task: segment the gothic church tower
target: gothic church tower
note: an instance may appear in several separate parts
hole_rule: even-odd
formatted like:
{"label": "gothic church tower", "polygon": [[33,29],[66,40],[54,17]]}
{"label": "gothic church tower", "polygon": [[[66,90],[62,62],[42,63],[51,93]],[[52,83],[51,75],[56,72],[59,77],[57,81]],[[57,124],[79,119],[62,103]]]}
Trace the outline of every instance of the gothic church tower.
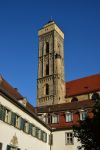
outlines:
{"label": "gothic church tower", "polygon": [[56,104],[63,103],[64,101],[65,92],[64,77],[64,34],[55,23],[54,21],[50,21],[45,25],[38,31],[39,40],[39,44],[38,63],[38,70],[37,89],[37,106],[43,106]]}

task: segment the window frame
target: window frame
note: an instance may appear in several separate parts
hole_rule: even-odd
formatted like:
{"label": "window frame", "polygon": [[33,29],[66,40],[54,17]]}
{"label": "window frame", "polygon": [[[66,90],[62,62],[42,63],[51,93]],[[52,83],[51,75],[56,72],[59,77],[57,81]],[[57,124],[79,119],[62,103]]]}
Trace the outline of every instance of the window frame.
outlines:
{"label": "window frame", "polygon": [[32,128],[32,136],[35,137],[36,137],[36,136],[37,132],[36,134],[37,130],[37,129],[35,125],[33,125]]}
{"label": "window frame", "polygon": [[11,124],[11,111],[7,108],[5,108],[5,113],[4,122],[9,123],[7,124]]}
{"label": "window frame", "polygon": [[87,111],[84,110],[80,110],[80,115],[79,113],[80,117],[80,120],[83,121],[86,119],[87,115]]}
{"label": "window frame", "polygon": [[66,112],[65,114],[65,118],[66,122],[72,122],[73,120],[73,113],[71,112]]}
{"label": "window frame", "polygon": [[51,123],[54,124],[59,123],[59,115],[57,114],[52,114],[51,117]]}
{"label": "window frame", "polygon": [[[74,143],[74,139],[73,132],[65,132],[65,145],[73,145]],[[68,136],[68,134],[69,134],[69,135]]]}
{"label": "window frame", "polygon": [[13,150],[14,147],[14,150],[21,150],[21,149],[12,145],[7,145],[6,150]]}

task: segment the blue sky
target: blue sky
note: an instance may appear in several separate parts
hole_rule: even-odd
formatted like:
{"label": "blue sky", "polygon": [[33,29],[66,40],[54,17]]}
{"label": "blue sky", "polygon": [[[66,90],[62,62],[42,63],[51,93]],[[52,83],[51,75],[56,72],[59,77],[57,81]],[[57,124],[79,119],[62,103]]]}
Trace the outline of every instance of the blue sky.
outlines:
{"label": "blue sky", "polygon": [[37,71],[38,43],[38,39],[37,32],[43,25],[49,21],[51,16],[52,16],[57,25],[61,28],[65,35],[64,47],[65,67],[65,81],[68,81],[95,74],[100,73],[100,60],[99,62],[100,54],[100,0],[49,0],[51,1],[45,0],[36,0],[38,1],[32,0],[0,0],[0,72],[5,79],[14,87],[17,87],[24,97],[25,95],[31,104],[36,105],[36,89]]}

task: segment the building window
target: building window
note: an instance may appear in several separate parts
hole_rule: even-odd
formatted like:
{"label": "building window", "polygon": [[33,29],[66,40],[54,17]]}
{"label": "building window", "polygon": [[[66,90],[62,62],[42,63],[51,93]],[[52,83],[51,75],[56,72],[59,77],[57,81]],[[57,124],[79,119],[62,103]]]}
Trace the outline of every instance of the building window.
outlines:
{"label": "building window", "polygon": [[68,144],[66,145],[70,144],[69,145],[74,144],[74,140],[73,133],[71,132],[66,132],[65,135],[65,144]]}
{"label": "building window", "polygon": [[29,123],[26,121],[25,120],[24,131],[27,133],[29,133]]}
{"label": "building window", "polygon": [[44,121],[47,125],[48,123],[48,116],[46,114],[44,117],[43,115],[42,121]]}
{"label": "building window", "polygon": [[83,110],[81,110],[80,113],[80,119],[81,121],[85,120],[87,116],[87,112]]}
{"label": "building window", "polygon": [[20,129],[24,131],[25,121],[23,118],[20,118]]}
{"label": "building window", "polygon": [[51,123],[58,123],[58,115],[54,114],[51,116]]}
{"label": "building window", "polygon": [[66,120],[66,122],[72,122],[73,118],[73,116],[71,112],[66,112],[65,116]]}
{"label": "building window", "polygon": [[46,42],[46,54],[50,53],[49,52],[49,42]]}
{"label": "building window", "polygon": [[20,128],[20,118],[17,114],[16,117],[16,122],[15,126],[16,128]]}
{"label": "building window", "polygon": [[50,65],[46,64],[46,75],[49,75],[49,66]]}
{"label": "building window", "polygon": [[37,138],[41,140],[42,138],[42,131],[41,130],[37,128]]}
{"label": "building window", "polygon": [[34,125],[32,128],[32,134],[35,138],[36,136],[36,127]]}
{"label": "building window", "polygon": [[0,150],[2,150],[2,143],[0,143]]}
{"label": "building window", "polygon": [[19,148],[15,147],[11,145],[7,145],[7,149],[5,150],[22,150]]}
{"label": "building window", "polygon": [[20,129],[22,124],[21,123],[21,118],[15,113],[11,112],[11,124],[15,127]]}
{"label": "building window", "polygon": [[47,142],[47,133],[43,132],[42,135],[42,141]]}
{"label": "building window", "polygon": [[47,124],[51,124],[52,120],[52,118],[51,114],[49,114],[45,116],[45,123]]}
{"label": "building window", "polygon": [[11,114],[11,124],[16,127],[16,115],[13,111]]}
{"label": "building window", "polygon": [[5,120],[4,121],[10,124],[11,122],[11,111],[10,111],[7,109],[5,109]]}
{"label": "building window", "polygon": [[44,89],[44,95],[49,95],[49,84],[45,84]]}

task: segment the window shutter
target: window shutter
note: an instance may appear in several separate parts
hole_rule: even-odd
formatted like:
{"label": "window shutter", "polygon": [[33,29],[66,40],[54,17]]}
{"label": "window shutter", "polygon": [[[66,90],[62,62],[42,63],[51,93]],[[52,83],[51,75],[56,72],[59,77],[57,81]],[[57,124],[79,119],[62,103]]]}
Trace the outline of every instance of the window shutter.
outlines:
{"label": "window shutter", "polygon": [[6,110],[4,106],[0,105],[0,120],[3,120],[4,122],[5,118],[5,112]]}
{"label": "window shutter", "polygon": [[36,137],[37,131],[37,129],[34,125],[32,128],[32,134],[35,138]]}
{"label": "window shutter", "polygon": [[42,132],[39,128],[38,135],[38,137],[41,141],[42,137]]}
{"label": "window shutter", "polygon": [[41,139],[43,142],[43,136],[44,132],[42,130],[41,132]]}
{"label": "window shutter", "polygon": [[2,150],[2,143],[0,143],[0,150]]}
{"label": "window shutter", "polygon": [[39,128],[35,127],[36,129],[36,137],[39,138]]}
{"label": "window shutter", "polygon": [[[45,142],[47,142],[47,133],[45,133]],[[52,137],[53,137],[53,136],[52,135]]]}
{"label": "window shutter", "polygon": [[39,130],[36,126],[36,136],[38,139],[39,131]]}
{"label": "window shutter", "polygon": [[29,125],[29,134],[33,135],[32,134],[32,126],[33,126],[30,122]]}
{"label": "window shutter", "polygon": [[15,126],[16,124],[16,114],[12,112],[11,117],[11,125]]}
{"label": "window shutter", "polygon": [[9,124],[11,124],[11,116],[12,112],[10,110],[9,115]]}
{"label": "window shutter", "polygon": [[4,106],[0,105],[0,120],[4,120],[2,119],[3,117],[3,107]]}
{"label": "window shutter", "polygon": [[5,150],[11,150],[11,146],[9,145],[7,145],[7,149]]}
{"label": "window shutter", "polygon": [[49,137],[49,145],[52,145],[53,143],[53,134],[50,134]]}
{"label": "window shutter", "polygon": [[44,133],[44,142],[47,142],[47,133]]}
{"label": "window shutter", "polygon": [[6,109],[7,108],[3,107],[3,112],[2,117],[3,121],[5,121],[5,117]]}
{"label": "window shutter", "polygon": [[20,122],[20,129],[24,131],[25,124],[25,120],[23,118],[19,118],[21,119]]}

